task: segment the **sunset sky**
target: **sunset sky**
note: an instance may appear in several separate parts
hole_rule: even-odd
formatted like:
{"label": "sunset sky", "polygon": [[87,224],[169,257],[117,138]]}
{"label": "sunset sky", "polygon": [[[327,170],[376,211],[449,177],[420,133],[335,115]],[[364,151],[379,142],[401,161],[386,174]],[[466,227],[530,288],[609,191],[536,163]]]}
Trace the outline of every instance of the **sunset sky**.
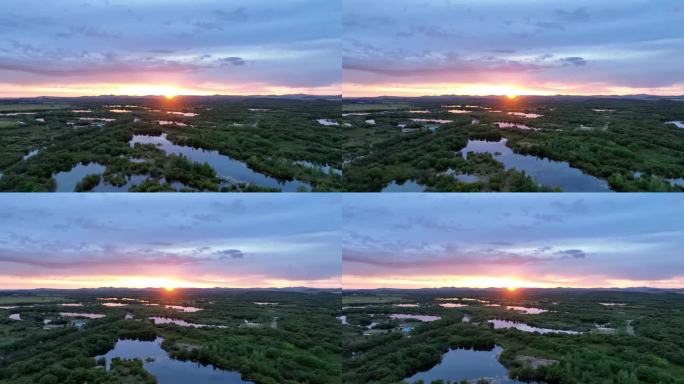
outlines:
{"label": "sunset sky", "polygon": [[637,94],[684,95],[684,3],[680,0],[650,0],[614,1],[576,0],[563,2],[543,0],[343,0],[343,60],[344,96],[364,96],[395,95],[400,96],[458,94],[486,95],[533,94]]}
{"label": "sunset sky", "polygon": [[684,196],[673,194],[562,194],[489,194],[355,195],[344,199],[343,216],[343,289],[390,287],[399,288],[442,287],[624,287],[645,286],[684,289]]}
{"label": "sunset sky", "polygon": [[341,73],[340,69],[341,1],[299,0],[230,0],[82,0],[4,0],[0,14],[0,97],[33,96],[47,95],[58,96],[113,94],[147,95],[176,94],[285,94],[289,93],[340,94]]}
{"label": "sunset sky", "polygon": [[340,287],[340,207],[333,195],[255,194],[246,197],[228,194],[160,194],[150,195],[128,194],[90,195],[68,194],[5,194],[0,205],[0,288],[71,288],[111,286],[124,287],[268,287],[308,286],[313,287]]}

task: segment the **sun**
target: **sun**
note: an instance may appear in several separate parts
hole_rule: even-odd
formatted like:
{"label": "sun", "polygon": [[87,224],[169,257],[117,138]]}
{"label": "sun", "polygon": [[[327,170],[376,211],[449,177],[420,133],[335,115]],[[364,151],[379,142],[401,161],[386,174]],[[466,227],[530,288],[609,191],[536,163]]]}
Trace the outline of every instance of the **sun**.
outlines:
{"label": "sun", "polygon": [[173,292],[175,289],[175,287],[166,287],[163,289],[167,292]]}
{"label": "sun", "polygon": [[169,94],[168,94],[164,96],[166,98],[164,99],[171,100],[175,98],[175,95]]}
{"label": "sun", "polygon": [[509,292],[515,292],[518,288],[519,287],[510,286],[506,288]]}
{"label": "sun", "polygon": [[506,99],[513,100],[515,99],[519,96],[514,94],[510,94],[506,96],[508,98]]}

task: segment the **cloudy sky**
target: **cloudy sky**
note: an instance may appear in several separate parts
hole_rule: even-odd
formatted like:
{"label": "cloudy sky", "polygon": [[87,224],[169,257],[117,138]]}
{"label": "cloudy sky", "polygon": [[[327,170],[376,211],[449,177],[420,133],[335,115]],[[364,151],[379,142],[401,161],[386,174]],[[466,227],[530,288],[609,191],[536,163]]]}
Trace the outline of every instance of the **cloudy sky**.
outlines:
{"label": "cloudy sky", "polygon": [[408,288],[453,286],[474,287],[629,287],[633,286],[684,287],[684,197],[676,194],[488,194],[470,194],[374,195],[345,196],[343,208],[343,288],[404,287]]}
{"label": "cloudy sky", "polygon": [[3,0],[0,15],[0,97],[47,95],[144,94],[277,94],[293,93],[339,94],[341,78],[341,2],[337,0],[229,0]]}
{"label": "cloudy sky", "polygon": [[684,95],[684,3],[680,0],[578,0],[567,1],[524,0],[343,0],[343,36],[344,96],[452,94],[618,94],[645,93],[671,95]]}
{"label": "cloudy sky", "polygon": [[339,287],[341,270],[340,239],[340,206],[335,195],[253,194],[247,197],[228,194],[161,194],[155,195],[123,194],[104,195],[54,194],[5,194],[0,201],[0,288],[64,287],[68,288],[109,286],[130,287],[281,287],[292,286]]}

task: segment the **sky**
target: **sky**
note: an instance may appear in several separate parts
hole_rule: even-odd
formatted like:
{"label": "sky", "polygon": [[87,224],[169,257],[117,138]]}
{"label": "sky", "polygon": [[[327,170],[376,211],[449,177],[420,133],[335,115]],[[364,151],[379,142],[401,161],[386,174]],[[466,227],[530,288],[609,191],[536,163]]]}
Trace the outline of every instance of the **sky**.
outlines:
{"label": "sky", "polygon": [[198,287],[234,287],[238,288],[302,286],[328,288],[340,288],[341,261],[340,230],[341,207],[335,195],[251,194],[246,197],[235,194],[41,194],[4,194],[0,203],[0,289],[110,287]]}
{"label": "sky", "polygon": [[560,94],[591,95],[595,94],[612,95],[635,94],[684,95],[684,2],[677,0],[575,0],[568,1],[524,0],[343,0],[343,94],[347,97],[388,95],[405,96],[452,94],[465,95],[545,95]]}
{"label": "sky", "polygon": [[597,287],[635,287],[684,288],[684,196],[677,194],[484,194],[370,194],[344,195],[342,213],[343,289],[384,288],[465,287],[547,288],[554,287],[592,288]]}
{"label": "sky", "polygon": [[341,2],[337,0],[229,0],[3,0],[0,15],[0,97],[98,95],[102,94],[157,95],[193,94],[198,95],[229,94],[235,95],[300,93],[334,95],[341,94]]}

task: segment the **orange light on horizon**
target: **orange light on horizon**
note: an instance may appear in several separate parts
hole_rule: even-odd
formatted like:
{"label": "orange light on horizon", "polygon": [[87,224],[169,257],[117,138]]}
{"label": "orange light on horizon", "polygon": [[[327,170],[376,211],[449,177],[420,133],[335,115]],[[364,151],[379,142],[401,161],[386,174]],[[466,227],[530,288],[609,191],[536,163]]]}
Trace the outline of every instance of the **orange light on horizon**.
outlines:
{"label": "orange light on horizon", "polygon": [[166,98],[164,99],[171,100],[175,98],[175,95],[170,94],[163,96]]}
{"label": "orange light on horizon", "polygon": [[167,292],[172,292],[177,288],[173,287],[166,287],[163,289]]}
{"label": "orange light on horizon", "polygon": [[508,97],[506,98],[510,100],[514,100],[519,96],[514,94],[510,94],[505,97]]}

